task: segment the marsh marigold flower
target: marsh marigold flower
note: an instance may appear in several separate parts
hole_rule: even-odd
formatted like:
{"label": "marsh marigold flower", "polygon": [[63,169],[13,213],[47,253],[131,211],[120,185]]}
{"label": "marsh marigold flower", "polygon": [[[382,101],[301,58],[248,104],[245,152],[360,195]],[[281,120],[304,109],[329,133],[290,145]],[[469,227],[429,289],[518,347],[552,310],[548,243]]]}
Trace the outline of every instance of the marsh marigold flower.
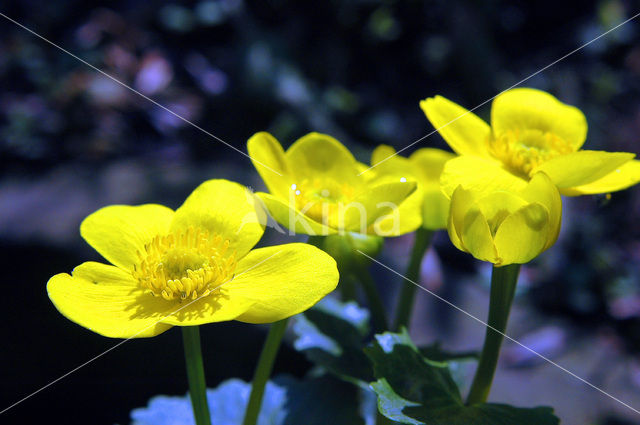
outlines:
{"label": "marsh marigold flower", "polygon": [[581,150],[587,134],[587,124],[584,114],[577,108],[564,104],[548,93],[528,88],[518,88],[503,92],[493,100],[491,112],[491,126],[474,114],[460,106],[440,96],[422,101],[420,105],[431,122],[455,152],[461,155],[446,164],[441,180],[443,189],[449,196],[458,185],[479,190],[491,191],[495,189],[522,190],[534,174],[544,171],[562,194],[572,196],[586,194],[606,193],[624,189],[640,181],[640,161],[634,160],[634,153]]}
{"label": "marsh marigold flower", "polygon": [[248,152],[270,193],[257,193],[275,220],[295,232],[313,235],[325,235],[349,232],[387,236],[394,236],[415,230],[420,224],[419,212],[400,217],[394,214],[398,207],[416,188],[415,181],[393,181],[376,179],[373,173],[362,173],[367,167],[356,160],[346,147],[330,136],[317,133],[311,133],[299,139],[285,152],[279,142],[268,133],[260,132],[251,137],[248,142]]}
{"label": "marsh marigold flower", "polygon": [[373,172],[377,174],[377,178],[382,179],[400,180],[413,179],[417,182],[417,189],[410,197],[401,204],[398,210],[399,216],[414,216],[410,209],[418,209],[421,213],[423,227],[430,230],[446,229],[449,210],[449,199],[441,192],[440,179],[445,163],[451,159],[455,158],[455,154],[438,149],[430,148],[424,148],[417,150],[407,158],[395,154],[395,150],[391,146],[381,145],[374,150],[371,160],[372,170],[366,172]]}
{"label": "marsh marigold flower", "polygon": [[130,206],[117,205],[105,207],[88,216],[79,227],[82,237],[113,265],[88,261],[76,267],[71,275],[64,273],[53,276],[47,284],[48,295],[58,310],[69,319],[95,332],[106,336],[122,338],[155,336],[174,326],[190,326],[233,319],[250,323],[274,322],[306,310],[336,287],[338,280],[337,263],[328,255],[311,245],[295,243],[252,250],[265,231],[257,215],[252,197],[242,185],[224,180],[211,180],[200,185],[176,211],[157,204]]}
{"label": "marsh marigold flower", "polygon": [[501,266],[517,263],[522,264],[528,262],[555,243],[559,233],[561,221],[561,201],[559,192],[550,179],[543,173],[536,173],[522,189],[517,191],[496,191],[488,193],[484,190],[466,189],[460,186],[453,191],[448,227],[448,232],[451,240],[458,249],[472,254],[475,258]]}

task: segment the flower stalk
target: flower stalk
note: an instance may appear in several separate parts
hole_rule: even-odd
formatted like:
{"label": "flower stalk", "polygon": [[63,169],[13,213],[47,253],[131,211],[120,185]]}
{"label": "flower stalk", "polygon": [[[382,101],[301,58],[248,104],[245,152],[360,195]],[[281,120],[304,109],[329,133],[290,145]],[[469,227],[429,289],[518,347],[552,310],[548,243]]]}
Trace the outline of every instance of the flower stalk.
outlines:
{"label": "flower stalk", "polygon": [[361,265],[356,269],[357,276],[361,283],[369,304],[369,308],[371,312],[374,330],[377,334],[389,330],[385,307],[375,282],[368,269],[365,266]]}
{"label": "flower stalk", "polygon": [[342,301],[346,302],[356,300],[357,296],[357,281],[354,275],[349,273],[346,273],[340,276],[339,285]]}
{"label": "flower stalk", "polygon": [[502,267],[493,267],[491,282],[491,288],[489,314],[484,344],[478,366],[467,401],[467,405],[486,402],[490,391],[498,360],[501,346],[515,292],[519,272],[521,264],[513,264]]}
{"label": "flower stalk", "polygon": [[243,425],[255,425],[257,421],[261,407],[266,384],[271,374],[276,356],[279,350],[283,336],[287,326],[288,318],[274,323],[270,326],[268,334],[258,361],[252,384],[252,388],[248,404],[246,410]]}
{"label": "flower stalk", "polygon": [[208,405],[206,393],[206,384],[202,356],[199,330],[198,326],[184,326],[182,329],[183,343],[184,347],[187,373],[189,385],[189,392],[195,420],[197,425],[211,425],[211,418]]}
{"label": "flower stalk", "polygon": [[394,325],[394,330],[400,330],[401,327],[407,327],[408,328],[414,303],[415,295],[417,288],[412,282],[419,283],[420,269],[423,258],[431,243],[434,232],[425,228],[420,227],[416,232],[410,259],[405,276],[409,280],[402,287],[396,310],[396,315]]}

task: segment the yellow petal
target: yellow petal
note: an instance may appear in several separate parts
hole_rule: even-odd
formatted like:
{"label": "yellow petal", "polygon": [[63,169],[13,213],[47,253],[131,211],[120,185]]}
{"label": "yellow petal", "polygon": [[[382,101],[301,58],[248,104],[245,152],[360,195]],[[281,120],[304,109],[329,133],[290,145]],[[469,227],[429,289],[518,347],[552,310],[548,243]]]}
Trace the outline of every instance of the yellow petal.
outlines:
{"label": "yellow petal", "polygon": [[422,184],[427,185],[430,183],[434,186],[440,187],[440,178],[446,162],[456,157],[453,153],[438,149],[430,148],[422,148],[415,151],[409,158],[409,159],[414,165],[418,173],[417,177]]}
{"label": "yellow petal", "polygon": [[450,213],[448,219],[448,230],[449,236],[454,246],[463,251],[468,252],[468,251],[462,242],[462,231],[464,223],[464,219],[467,212],[475,202],[475,199],[472,193],[460,186],[453,192],[451,199]]}
{"label": "yellow petal", "polygon": [[562,203],[560,194],[547,175],[543,173],[537,173],[532,178],[526,188],[520,194],[521,197],[530,203],[539,203],[546,207],[549,214],[549,222],[547,236],[547,242],[544,249],[548,248],[556,242],[561,228],[562,208]]}
{"label": "yellow petal", "polygon": [[358,161],[356,163],[356,167],[357,173],[363,177],[365,181],[367,181],[375,177],[375,173],[371,173],[369,172],[371,167],[365,164]]}
{"label": "yellow petal", "polygon": [[144,245],[150,242],[157,234],[167,234],[174,212],[165,206],[152,204],[138,206],[129,206],[117,205],[104,207],[88,216],[80,225],[80,232],[83,238],[106,259],[110,262],[130,271],[139,260],[137,252],[144,252]]}
{"label": "yellow petal", "polygon": [[565,141],[575,150],[579,149],[585,141],[587,132],[587,123],[584,114],[577,108],[560,102],[553,96],[543,91],[527,88],[517,88],[503,92],[494,99],[491,112],[491,125],[495,135],[499,135],[506,131],[521,129],[536,129],[554,134],[561,137]]}
{"label": "yellow petal", "polygon": [[248,140],[247,145],[248,152],[253,164],[270,192],[282,196],[286,196],[290,186],[291,174],[285,157],[285,153],[280,143],[270,134],[266,132],[260,132],[255,134]]}
{"label": "yellow petal", "polygon": [[438,191],[424,191],[423,197],[422,214],[422,226],[428,229],[433,230],[443,229],[447,227],[447,221],[449,212],[450,202],[448,198],[442,193]]}
{"label": "yellow petal", "polygon": [[207,229],[212,236],[219,235],[230,242],[229,249],[236,252],[236,258],[241,258],[258,242],[264,231],[264,216],[256,214],[256,202],[255,195],[247,188],[237,183],[226,180],[210,180],[203,183],[191,193],[182,206],[176,211],[171,227],[171,231],[181,231],[192,226],[198,229]]}
{"label": "yellow petal", "polygon": [[319,178],[326,177],[353,186],[359,186],[363,180],[359,173],[356,160],[346,147],[332,137],[324,134],[316,133],[309,133],[296,141],[286,152],[286,159],[295,178],[301,181],[307,178]]}
{"label": "yellow petal", "polygon": [[375,167],[365,174],[370,184],[411,181],[416,179],[417,171],[413,163],[407,158],[397,155],[392,155],[396,152],[392,147],[385,145],[380,145],[374,149],[372,154],[371,163]]}
{"label": "yellow petal", "polygon": [[131,288],[136,289],[139,287],[138,281],[133,278],[131,273],[118,267],[101,263],[89,261],[75,267],[72,274],[74,278],[83,279],[95,284],[110,285],[131,286]]}
{"label": "yellow petal", "polygon": [[[366,233],[368,226],[372,224],[378,219],[391,213],[393,209],[398,208],[405,199],[416,190],[417,184],[409,181],[405,182],[396,181],[398,182],[383,183],[372,187],[368,187],[366,191],[359,194],[349,203],[345,205],[338,213],[337,227],[340,230],[362,233]],[[407,211],[407,217],[399,217],[399,219],[412,220],[419,223],[420,219],[420,212],[416,209],[415,211],[410,208]],[[397,236],[401,230],[400,221],[397,228],[392,228],[387,236]],[[414,225],[407,221],[405,228]]]}
{"label": "yellow petal", "polygon": [[394,155],[396,151],[393,147],[386,145],[379,145],[373,150],[371,158],[371,165],[373,166],[377,165],[382,161],[386,162],[392,158],[399,155]]}
{"label": "yellow petal", "polygon": [[[402,235],[414,231],[422,225],[422,208],[424,197],[421,189],[417,188],[410,196],[400,203],[399,208],[390,208],[381,216],[375,219],[374,223],[368,229],[367,234],[372,234],[389,237]],[[446,227],[446,221],[442,228]],[[440,194],[443,198],[445,196]]]}
{"label": "yellow petal", "polygon": [[423,148],[414,152],[409,158],[410,161],[416,170],[416,177],[424,194],[423,197],[423,227],[428,229],[435,230],[447,227],[447,221],[449,210],[449,201],[442,192],[440,184],[440,178],[446,162],[456,157],[454,154],[443,150],[430,148]]}
{"label": "yellow petal", "polygon": [[501,191],[495,191],[484,196],[476,202],[477,205],[486,219],[493,234],[494,234],[504,219],[526,205],[528,204],[523,198],[511,192]]}
{"label": "yellow petal", "polygon": [[461,184],[465,189],[471,190],[479,196],[488,193],[501,190],[518,192],[526,187],[527,181],[502,168],[498,162],[481,158],[469,156],[460,156],[446,162],[441,178],[441,183],[442,189],[446,195],[450,197],[454,190]]}
{"label": "yellow petal", "polygon": [[484,157],[488,156],[486,145],[486,141],[490,134],[491,129],[488,124],[476,115],[455,103],[441,96],[426,99],[420,102],[420,106],[433,126],[442,136],[455,152],[462,155],[474,155]]}
{"label": "yellow petal", "polygon": [[330,256],[317,248],[307,244],[294,243],[254,250],[239,262],[236,276],[228,288],[230,301],[237,299],[246,299],[252,301],[252,306],[236,320],[252,323],[268,323],[278,321],[306,310],[312,306],[336,287],[339,277],[335,260]]}
{"label": "yellow petal", "polygon": [[298,234],[319,235],[326,235],[336,233],[336,230],[317,222],[311,218],[307,216],[302,212],[295,209],[295,202],[292,200],[290,204],[285,200],[266,193],[255,193],[264,204],[275,221]]}
{"label": "yellow petal", "polygon": [[[421,211],[424,197],[421,188],[417,187],[415,191],[399,204],[398,208],[389,208],[385,214],[375,219],[374,223],[369,228],[367,233],[383,236],[396,236],[414,231],[422,224]],[[370,181],[378,183],[390,183],[412,181],[415,177],[416,171],[414,165],[406,158],[399,155],[392,155],[396,152],[391,146],[381,145],[374,149],[371,159],[372,166],[380,163],[371,174],[376,176]]]}
{"label": "yellow petal", "polygon": [[625,189],[640,182],[640,161],[636,160],[632,160],[623,164],[618,168],[602,177],[588,184],[577,186],[562,190],[562,195],[574,196],[586,194],[590,194],[609,193]]}
{"label": "yellow petal", "polygon": [[477,206],[472,206],[465,215],[461,233],[461,239],[467,251],[479,260],[486,261],[496,264],[500,263],[500,261],[487,220]]}
{"label": "yellow petal", "polygon": [[495,246],[497,247],[498,255],[501,261],[496,265],[521,264],[526,263],[534,258],[544,250],[547,244],[548,238],[549,213],[545,206],[537,203],[527,205],[505,218],[499,227],[495,236]]}
{"label": "yellow petal", "polygon": [[594,182],[621,167],[623,164],[632,160],[635,155],[631,153],[582,150],[554,158],[540,165],[535,171],[541,171],[548,175],[555,185],[560,189],[565,189],[588,184]]}
{"label": "yellow petal", "polygon": [[65,273],[57,274],[50,279],[47,285],[47,290],[51,300],[60,313],[76,323],[97,333],[109,337],[118,338],[149,337],[157,335],[172,327],[159,322],[168,303],[164,300],[146,293],[137,287],[137,283],[132,276],[115,267],[93,263],[85,263],[77,267],[72,276]]}
{"label": "yellow petal", "polygon": [[227,286],[231,286],[232,279],[218,286],[218,291],[209,295],[192,300],[187,299],[181,303],[171,302],[171,310],[167,310],[162,319],[162,323],[178,326],[196,326],[209,323],[219,322],[233,320],[247,311],[252,306],[254,302],[247,298],[231,296]]}

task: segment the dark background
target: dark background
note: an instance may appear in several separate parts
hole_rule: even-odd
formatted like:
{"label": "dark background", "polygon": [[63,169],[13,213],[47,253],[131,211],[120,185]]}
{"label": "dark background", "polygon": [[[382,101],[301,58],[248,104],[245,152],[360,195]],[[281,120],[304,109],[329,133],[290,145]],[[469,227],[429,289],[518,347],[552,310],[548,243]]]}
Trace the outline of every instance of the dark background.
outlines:
{"label": "dark background", "polygon": [[[640,3],[629,1],[359,1],[329,2],[212,0],[197,2],[121,1],[104,4],[61,0],[2,2],[0,11],[242,151],[252,133],[268,129],[286,146],[309,131],[327,132],[342,141],[365,163],[376,144],[385,143],[400,149],[432,131],[417,102],[439,93],[471,109],[640,11]],[[119,343],[82,329],[59,314],[47,298],[45,284],[53,274],[70,271],[82,261],[101,259],[78,235],[79,221],[99,207],[114,203],[161,203],[176,208],[203,179],[226,178],[260,189],[264,187],[247,158],[0,16],[0,269],[3,273],[2,324],[0,359],[0,410]],[[635,188],[617,194],[566,200],[561,241],[523,272],[510,334],[638,408],[640,404],[640,190]],[[145,405],[154,394],[184,395],[186,386],[180,335],[175,328],[156,338],[129,341],[1,415],[0,423],[31,423],[128,424],[130,410]],[[586,148],[640,152],[640,25],[635,20],[528,80],[524,85],[546,90],[585,111],[590,127]],[[565,424],[638,424],[637,415],[568,376],[507,344],[491,399],[523,405],[552,404]],[[425,283],[449,299],[485,317],[487,269],[453,248],[441,233],[424,264]],[[264,337],[264,328],[232,322],[201,327],[209,386],[235,376],[249,380]],[[427,342],[438,336],[452,348],[478,348],[484,331],[469,324],[469,319],[423,295],[414,318],[414,338]],[[277,360],[276,371],[302,376],[310,365],[287,345]],[[388,240],[382,260],[402,269],[412,236]],[[402,283],[376,269],[390,301]],[[430,136],[404,153],[426,146],[446,147],[439,135]],[[291,242],[291,238],[268,232],[264,243]],[[476,112],[487,119],[489,103]]]}

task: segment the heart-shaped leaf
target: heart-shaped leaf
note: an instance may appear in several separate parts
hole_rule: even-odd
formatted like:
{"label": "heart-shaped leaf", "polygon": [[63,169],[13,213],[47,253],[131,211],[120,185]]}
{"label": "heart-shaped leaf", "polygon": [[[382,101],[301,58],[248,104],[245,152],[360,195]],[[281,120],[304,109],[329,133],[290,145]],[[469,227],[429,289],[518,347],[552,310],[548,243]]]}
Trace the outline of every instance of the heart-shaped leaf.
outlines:
{"label": "heart-shaped leaf", "polygon": [[368,342],[369,332],[369,312],[365,309],[360,307],[354,302],[348,302],[344,303],[331,298],[325,298],[314,307],[295,317],[293,330],[297,337],[293,346],[299,351],[304,353],[310,361],[324,368],[342,378],[360,385],[366,386],[374,379],[372,365],[363,350]]}
{"label": "heart-shaped leaf", "polygon": [[518,408],[503,404],[481,403],[468,406],[464,404],[457,386],[452,378],[446,362],[434,361],[424,357],[410,339],[405,330],[401,333],[387,333],[376,335],[373,345],[365,350],[374,365],[374,373],[377,379],[371,386],[377,394],[379,411],[388,418],[406,424],[419,425],[559,425],[559,419],[553,415],[553,410],[547,407],[527,408]]}

